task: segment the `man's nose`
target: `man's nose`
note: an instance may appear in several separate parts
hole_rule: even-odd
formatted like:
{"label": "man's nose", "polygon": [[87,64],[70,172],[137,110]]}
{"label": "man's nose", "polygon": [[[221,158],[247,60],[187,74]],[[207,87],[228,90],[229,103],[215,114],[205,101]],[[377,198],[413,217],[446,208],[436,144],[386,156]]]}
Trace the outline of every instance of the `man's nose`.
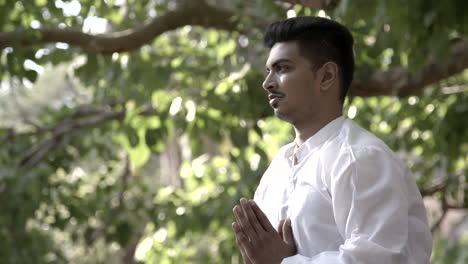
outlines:
{"label": "man's nose", "polygon": [[262,85],[265,90],[268,91],[275,89],[276,85],[276,83],[272,77],[271,74],[268,74],[265,79]]}

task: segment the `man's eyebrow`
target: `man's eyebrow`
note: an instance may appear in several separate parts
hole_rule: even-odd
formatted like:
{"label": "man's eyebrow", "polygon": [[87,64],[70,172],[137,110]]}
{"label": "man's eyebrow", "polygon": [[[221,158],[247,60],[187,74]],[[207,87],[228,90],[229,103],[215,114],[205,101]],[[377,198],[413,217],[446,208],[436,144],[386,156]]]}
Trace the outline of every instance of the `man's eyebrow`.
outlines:
{"label": "man's eyebrow", "polygon": [[[279,59],[278,59],[272,63],[271,67],[273,68],[274,67],[281,63],[286,62],[293,62],[290,60],[285,58],[281,58]],[[268,66],[269,65],[266,65],[266,69],[269,69]]]}

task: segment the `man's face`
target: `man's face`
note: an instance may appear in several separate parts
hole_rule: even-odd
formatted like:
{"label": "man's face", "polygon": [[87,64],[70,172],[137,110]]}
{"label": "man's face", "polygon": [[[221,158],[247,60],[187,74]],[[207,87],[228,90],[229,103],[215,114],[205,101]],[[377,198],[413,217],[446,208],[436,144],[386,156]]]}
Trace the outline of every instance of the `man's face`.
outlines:
{"label": "man's face", "polygon": [[290,41],[288,42],[280,42],[275,44],[270,51],[266,66],[266,78],[263,84],[264,89],[267,90],[270,104],[273,108],[276,116],[293,124],[306,120],[310,120],[316,116],[319,105],[319,89],[312,66],[309,60],[300,55],[298,42]]}

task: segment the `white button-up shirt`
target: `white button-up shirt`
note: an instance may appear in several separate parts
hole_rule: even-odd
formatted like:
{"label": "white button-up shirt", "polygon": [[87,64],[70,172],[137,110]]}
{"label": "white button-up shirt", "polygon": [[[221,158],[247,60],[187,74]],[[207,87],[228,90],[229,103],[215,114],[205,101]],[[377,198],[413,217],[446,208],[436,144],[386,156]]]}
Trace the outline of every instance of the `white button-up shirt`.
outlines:
{"label": "white button-up shirt", "polygon": [[[350,120],[340,117],[328,124],[310,138],[294,152],[294,142],[282,147],[263,176],[253,198],[265,213],[274,227],[278,226],[281,219],[291,218],[293,234],[299,254],[283,259],[282,264],[302,263],[306,264],[407,264],[429,264],[432,246],[432,240],[421,195],[409,170],[382,141]],[[291,155],[295,155],[297,163],[292,163]]]}

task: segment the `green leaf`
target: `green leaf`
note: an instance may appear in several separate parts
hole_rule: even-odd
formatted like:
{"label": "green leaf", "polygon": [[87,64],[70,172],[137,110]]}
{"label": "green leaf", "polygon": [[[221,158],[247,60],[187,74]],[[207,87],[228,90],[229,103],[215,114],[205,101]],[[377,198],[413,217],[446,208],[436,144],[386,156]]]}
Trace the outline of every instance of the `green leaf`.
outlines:
{"label": "green leaf", "polygon": [[37,80],[38,75],[36,71],[32,70],[26,70],[25,73],[26,78],[33,83]]}
{"label": "green leaf", "polygon": [[160,129],[147,129],[145,133],[145,141],[148,146],[148,147],[152,147],[159,141],[157,140],[161,140]]}
{"label": "green leaf", "polygon": [[127,222],[120,222],[116,225],[115,236],[116,234],[116,239],[119,244],[121,247],[125,247],[129,242],[132,236],[133,227]]}
{"label": "green leaf", "polygon": [[135,148],[139,143],[139,136],[136,130],[136,129],[131,126],[124,126],[124,130],[125,134],[127,137],[129,143],[132,148]]}

